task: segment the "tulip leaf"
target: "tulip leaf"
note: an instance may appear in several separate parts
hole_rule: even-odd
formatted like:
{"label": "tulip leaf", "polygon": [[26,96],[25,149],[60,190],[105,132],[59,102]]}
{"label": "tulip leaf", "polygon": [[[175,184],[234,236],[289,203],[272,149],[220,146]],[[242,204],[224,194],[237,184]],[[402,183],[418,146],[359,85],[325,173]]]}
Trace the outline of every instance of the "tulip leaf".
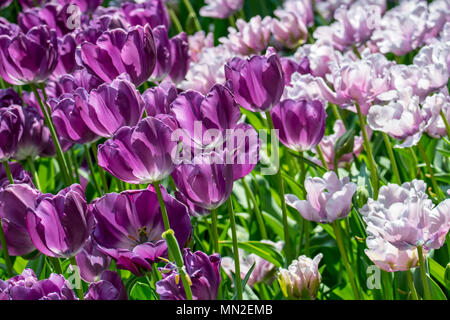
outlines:
{"label": "tulip leaf", "polygon": [[[284,263],[282,254],[271,244],[261,242],[257,241],[246,241],[244,242],[238,242],[238,246],[249,253],[253,253],[275,265],[277,267],[281,267]],[[223,245],[232,246],[232,241],[219,241]]]}
{"label": "tulip leaf", "polygon": [[445,278],[445,268],[443,267],[437,262],[431,258],[428,258],[428,261],[430,270],[430,274],[442,285],[448,288],[448,283],[446,283]]}
{"label": "tulip leaf", "polygon": [[432,299],[435,300],[447,300],[447,297],[439,286],[432,278],[427,275],[427,276],[430,281],[431,287],[430,285]]}
{"label": "tulip leaf", "polygon": [[354,145],[354,141],[355,133],[353,129],[346,131],[345,134],[338,138],[334,147],[335,155],[335,167],[339,160],[343,155],[348,154],[353,152]]}

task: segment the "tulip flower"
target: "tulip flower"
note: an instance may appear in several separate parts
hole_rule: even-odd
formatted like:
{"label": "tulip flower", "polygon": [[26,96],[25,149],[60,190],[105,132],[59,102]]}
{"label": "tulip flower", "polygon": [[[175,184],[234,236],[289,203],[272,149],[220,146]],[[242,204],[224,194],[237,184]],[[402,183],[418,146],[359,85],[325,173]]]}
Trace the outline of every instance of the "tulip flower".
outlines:
{"label": "tulip flower", "polygon": [[126,2],[121,5],[120,12],[124,15],[126,20],[133,26],[139,25],[144,26],[148,23],[152,29],[153,29],[161,25],[165,26],[166,29],[169,29],[170,23],[170,17],[167,9],[165,5],[163,0],[152,0],[139,3]]}
{"label": "tulip flower", "polygon": [[95,44],[87,42],[81,43],[81,60],[88,70],[106,82],[111,83],[118,76],[123,73],[127,74],[134,85],[139,86],[150,78],[155,67],[156,61],[156,48],[152,32],[150,26],[146,25],[145,27],[139,26],[134,27],[125,32],[122,28],[104,32]]}
{"label": "tulip flower", "polygon": [[182,164],[178,166],[172,174],[172,176],[178,189],[183,193],[186,198],[196,205],[209,210],[217,208],[227,200],[231,194],[233,185],[233,166],[230,164],[224,164],[224,160],[220,161],[213,160],[223,157],[213,152],[210,154],[200,154],[193,158],[192,164]]}
{"label": "tulip flower", "polygon": [[282,143],[289,148],[296,151],[306,151],[317,145],[323,137],[325,130],[325,126],[326,112],[323,104],[319,101],[294,100],[288,99],[279,103],[271,112],[274,128],[279,130],[277,135]]}
{"label": "tulip flower", "polygon": [[301,256],[292,262],[288,269],[281,268],[277,275],[281,290],[286,298],[293,300],[311,300],[316,298],[321,280],[321,276],[318,269],[318,266],[322,258],[322,254],[318,254],[312,259],[305,256]]}
{"label": "tulip flower", "polygon": [[118,130],[112,138],[99,146],[98,151],[98,164],[103,168],[114,176],[123,181],[136,184],[150,183],[162,180],[166,177],[174,170],[175,166],[172,157],[178,146],[176,141],[171,140],[173,131],[169,125],[161,120],[153,117],[149,117],[142,120],[134,127],[124,127]]}
{"label": "tulip flower", "polygon": [[111,137],[119,129],[125,126],[135,126],[142,117],[144,109],[144,103],[141,96],[132,83],[124,79],[116,79],[110,84],[101,84],[98,88],[91,91],[88,98],[81,99],[79,112],[82,120],[91,131],[102,137]]}
{"label": "tulip flower", "polygon": [[401,185],[389,184],[380,188],[380,191],[378,200],[369,199],[368,202],[361,211],[363,217],[367,224],[367,231],[378,235],[395,247],[401,250],[415,249],[416,247],[420,246],[427,250],[434,249],[439,249],[444,243],[446,235],[450,228],[450,199],[445,200],[435,206],[426,194],[426,183],[420,180],[413,180],[412,182],[408,182]]}
{"label": "tulip flower", "polygon": [[445,124],[443,119],[439,112],[442,112],[447,119],[450,119],[450,96],[438,93],[431,96],[427,97],[423,103],[423,109],[426,113],[431,114],[431,117],[427,124],[425,131],[430,136],[437,139],[446,135],[447,134]]}
{"label": "tulip flower", "polygon": [[178,94],[177,89],[173,83],[169,81],[164,81],[155,87],[147,89],[142,95],[144,102],[146,111],[148,116],[155,116],[159,114],[169,114],[170,110],[170,106],[173,101],[177,98]]}
{"label": "tulip flower", "polygon": [[0,161],[5,161],[12,157],[17,150],[18,144],[22,136],[23,132],[24,116],[22,111],[22,107],[16,105],[12,105],[9,107],[0,109]]}
{"label": "tulip flower", "polygon": [[57,195],[45,194],[36,199],[35,204],[35,208],[28,208],[26,217],[27,227],[30,237],[37,249],[44,254],[51,257],[56,257],[67,258],[75,256],[84,246],[94,226],[94,220],[90,211],[87,211],[87,205],[83,189],[78,184],[74,184],[60,191]]}
{"label": "tulip flower", "polygon": [[[192,294],[194,300],[216,300],[221,280],[220,271],[219,272],[221,260],[219,254],[208,255],[200,251],[192,252],[188,248],[184,250],[183,258],[186,269],[186,275],[190,278]],[[156,283],[156,291],[160,296],[161,300],[186,300],[185,292],[179,278],[180,276],[176,269],[170,265],[162,270],[163,279]]]}
{"label": "tulip flower", "polygon": [[[166,242],[162,237],[164,230],[164,223],[155,189],[151,186],[146,190],[138,190],[126,191],[119,193],[110,193],[94,201],[91,205],[89,210],[95,216],[97,223],[93,235],[101,250],[115,260],[119,268],[128,270],[137,275],[141,275],[145,271],[151,270],[152,264],[168,256],[168,250]],[[187,207],[168,194],[165,189],[161,188],[163,197],[171,227],[174,231],[180,247],[183,247],[191,233],[191,227]]]}
{"label": "tulip flower", "polygon": [[[23,169],[19,162],[10,162],[8,165],[11,171],[12,176],[13,178],[14,184],[26,184],[34,188],[34,183],[33,185],[32,179],[29,173]],[[8,177],[3,166],[0,166],[0,189],[4,188],[10,184]]]}
{"label": "tulip flower", "polygon": [[286,86],[291,86],[291,80],[292,74],[296,73],[303,74],[310,74],[311,72],[309,60],[307,57],[304,57],[297,63],[294,59],[286,57],[281,57],[280,60],[282,67],[284,75],[285,83]]}
{"label": "tulip flower", "polygon": [[188,36],[189,51],[189,55],[191,59],[191,61],[196,62],[198,62],[203,48],[209,48],[214,47],[214,42],[213,35],[211,32],[206,35],[204,31],[202,30],[201,30],[192,35]]}
{"label": "tulip flower", "polygon": [[324,174],[323,178],[317,177],[312,178],[310,177],[306,178],[304,185],[307,192],[307,200],[299,200],[295,195],[289,194],[286,195],[286,203],[296,209],[304,219],[321,223],[331,223],[336,220],[345,218],[350,213],[352,201],[352,197],[356,190],[356,184],[350,182],[348,177],[339,180],[334,171],[329,171]]}
{"label": "tulip flower", "polygon": [[0,189],[0,216],[5,234],[6,241],[9,254],[15,256],[27,255],[36,249],[28,234],[26,222],[27,208],[34,208],[35,201],[41,194],[39,191],[27,184],[22,183],[20,184],[13,184]]}
{"label": "tulip flower", "polygon": [[168,32],[165,26],[160,25],[152,30],[155,41],[155,44],[157,52],[156,59],[156,63],[154,71],[152,77],[158,80],[163,79],[170,71],[172,66],[171,61],[171,43],[168,37]]}
{"label": "tulip flower", "polygon": [[52,273],[48,279],[38,280],[33,270],[28,268],[23,271],[21,275],[16,276],[6,281],[0,280],[0,300],[77,300],[76,296],[71,287],[71,284],[61,275]]}
{"label": "tulip flower", "polygon": [[[40,25],[29,30],[26,34],[20,33],[12,37],[4,35],[0,37],[0,74],[3,79],[11,84],[20,85],[45,81],[51,74],[56,67],[58,62],[58,46],[56,33],[45,25]],[[36,57],[42,57],[37,60]]]}
{"label": "tulip flower", "polygon": [[254,56],[247,60],[238,58],[234,58],[225,65],[225,72],[226,78],[238,104],[248,110],[256,112],[265,112],[270,110],[279,102],[284,89],[284,76],[280,60],[277,54],[270,50],[266,56]]}
{"label": "tulip flower", "polygon": [[113,271],[105,270],[101,275],[101,277],[99,281],[91,283],[88,291],[84,298],[86,300],[128,300],[127,292],[120,275]]}
{"label": "tulip flower", "polygon": [[187,35],[185,32],[183,32],[175,36],[170,39],[170,45],[171,67],[169,77],[174,83],[178,83],[184,80],[189,68],[190,61],[189,52],[189,47]]}
{"label": "tulip flower", "polygon": [[12,0],[1,0],[0,3],[0,8],[5,8],[9,6],[12,2]]}
{"label": "tulip flower", "polygon": [[97,243],[90,237],[87,241],[83,248],[75,257],[78,266],[80,270],[80,275],[83,280],[91,283],[99,280],[101,275],[104,270],[107,270],[110,264],[111,258],[100,250]]}
{"label": "tulip flower", "polygon": [[58,3],[62,5],[70,4],[74,4],[78,7],[81,12],[86,13],[90,13],[94,12],[96,8],[100,6],[102,2],[102,0],[57,0]]}
{"label": "tulip flower", "polygon": [[16,91],[12,88],[8,88],[6,89],[0,89],[0,109],[3,108],[8,107],[13,104],[17,105],[21,105],[22,104],[22,100],[21,98]]}
{"label": "tulip flower", "polygon": [[224,19],[230,16],[234,13],[242,9],[243,4],[243,0],[206,0],[205,3],[206,5],[200,9],[200,15],[206,17],[210,17],[215,18]]}
{"label": "tulip flower", "polygon": [[306,41],[308,34],[307,28],[303,22],[297,18],[295,14],[291,12],[287,12],[280,16],[279,15],[280,20],[274,19],[272,21],[272,33],[275,39],[281,44],[285,47],[293,49],[297,47]]}
{"label": "tulip flower", "polygon": [[77,67],[75,57],[75,53],[77,45],[75,39],[71,34],[68,34],[63,37],[58,39],[58,48],[59,56],[58,63],[53,73],[54,77],[62,76],[66,74],[71,74]]}
{"label": "tulip flower", "polygon": [[49,104],[53,105],[52,116],[53,123],[58,134],[65,139],[74,143],[80,143],[78,144],[88,143],[96,140],[99,138],[86,124],[82,119],[80,114],[81,114],[82,107],[88,99],[88,92],[83,88],[78,88],[71,94],[64,94],[58,99],[52,99]]}
{"label": "tulip flower", "polygon": [[27,32],[34,27],[44,25],[55,31],[58,37],[61,37],[71,32],[70,16],[69,3],[63,6],[53,3],[46,3],[43,7],[39,8],[36,7],[20,12],[18,16],[18,23],[23,32]]}

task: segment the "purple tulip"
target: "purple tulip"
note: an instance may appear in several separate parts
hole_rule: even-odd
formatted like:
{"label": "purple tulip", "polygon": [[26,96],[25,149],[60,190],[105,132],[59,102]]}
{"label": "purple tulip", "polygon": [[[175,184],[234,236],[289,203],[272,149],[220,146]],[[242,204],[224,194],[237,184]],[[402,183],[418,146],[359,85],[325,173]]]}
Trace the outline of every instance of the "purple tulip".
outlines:
{"label": "purple tulip", "polygon": [[95,282],[90,284],[88,292],[83,299],[87,300],[128,300],[127,293],[126,289],[119,274],[113,271],[105,270],[101,276],[100,281]]}
{"label": "purple tulip", "polygon": [[[235,128],[240,116],[240,111],[230,91],[222,85],[217,84],[204,96],[197,91],[189,90],[179,95],[171,104],[171,113],[178,123],[180,129],[184,130],[188,137],[187,143],[194,142],[196,146],[206,146],[212,143],[216,143],[221,138],[225,138],[227,129],[231,129]],[[221,137],[213,137],[204,133],[208,130],[214,130],[220,133]],[[197,133],[197,127],[201,127],[201,132]]]}
{"label": "purple tulip", "polygon": [[172,140],[172,130],[168,124],[159,119],[153,117],[149,117],[142,120],[134,127],[124,127],[118,130],[112,139],[108,140],[98,148],[98,164],[107,171],[119,179],[128,183],[138,184],[143,183],[149,183],[162,180],[172,172],[175,166],[172,157],[173,152],[177,150],[177,142]]}
{"label": "purple tulip", "polygon": [[137,3],[127,2],[123,4],[120,9],[121,13],[125,16],[126,20],[133,26],[139,25],[143,26],[149,24],[152,29],[158,26],[163,25],[167,29],[169,29],[170,23],[170,17],[167,9],[165,5],[163,0],[148,0],[139,4]]}
{"label": "purple tulip", "polygon": [[25,269],[22,274],[14,277],[6,281],[0,280],[0,300],[77,300],[69,282],[61,275],[55,274],[51,274],[48,279],[40,280],[39,281],[32,269]]}
{"label": "purple tulip", "polygon": [[122,127],[127,126],[135,126],[142,117],[144,109],[144,103],[141,96],[132,83],[124,79],[116,79],[110,84],[101,84],[98,88],[91,91],[88,98],[80,101],[80,115],[82,120],[91,131],[102,137],[112,137],[116,131]]}
{"label": "purple tulip", "polygon": [[91,13],[95,11],[102,3],[102,0],[57,0],[59,4],[64,5],[70,4],[74,4],[78,6],[81,12],[86,13]]}
{"label": "purple tulip", "polygon": [[57,99],[61,97],[62,94],[66,93],[73,94],[76,89],[81,87],[85,89],[88,93],[94,89],[98,88],[101,84],[105,83],[103,81],[94,75],[90,74],[86,69],[79,69],[70,74],[65,74],[52,81],[47,81],[46,92],[48,97]]}
{"label": "purple tulip", "polygon": [[169,81],[164,81],[156,87],[150,88],[145,91],[142,95],[142,97],[145,103],[145,109],[148,116],[155,116],[159,114],[170,114],[170,106],[173,101],[177,98],[178,94],[177,89],[173,83]]}
{"label": "purple tulip", "polygon": [[156,65],[152,77],[158,80],[163,79],[171,70],[172,63],[171,58],[171,45],[172,41],[169,41],[168,32],[165,26],[161,25],[152,30],[155,41],[156,51],[157,49],[156,60]]}
{"label": "purple tulip", "polygon": [[9,6],[12,2],[12,0],[0,0],[0,8],[5,8]]}
{"label": "purple tulip", "polygon": [[118,76],[123,73],[128,74],[132,83],[138,86],[148,80],[152,74],[156,63],[156,49],[153,35],[150,26],[146,25],[145,27],[139,26],[131,28],[128,32],[121,29],[116,29],[104,32],[102,36],[96,41],[96,44],[85,42],[81,44],[81,61],[90,71],[106,82],[111,82]]}
{"label": "purple tulip", "polygon": [[188,71],[190,62],[189,51],[189,47],[187,35],[185,32],[183,32],[175,36],[170,39],[171,69],[169,75],[170,78],[173,82],[178,83],[182,81],[185,77]]}
{"label": "purple tulip", "polygon": [[291,78],[292,74],[296,72],[300,74],[310,74],[311,72],[310,66],[309,64],[309,60],[307,57],[303,57],[298,64],[294,59],[292,59],[287,57],[281,57],[280,60],[282,67],[284,75],[285,83],[286,87],[291,85]]}
{"label": "purple tulip", "polygon": [[352,202],[352,197],[356,190],[356,184],[350,182],[347,176],[340,181],[334,171],[330,171],[324,174],[323,178],[317,177],[312,178],[310,177],[306,178],[304,186],[307,192],[307,200],[299,200],[295,195],[289,194],[286,195],[286,203],[296,209],[297,209],[304,219],[321,223],[331,223],[336,220],[345,218],[350,213]]}
{"label": "purple tulip", "polygon": [[60,37],[69,33],[72,31],[68,26],[69,24],[67,23],[70,18],[68,7],[70,5],[60,6],[54,3],[47,3],[44,7],[40,8],[32,8],[19,13],[18,19],[18,23],[23,32],[27,32],[34,27],[38,26],[45,25],[56,32],[58,37]]}
{"label": "purple tulip", "polygon": [[20,31],[20,27],[13,23],[11,23],[6,19],[2,17],[0,17],[0,35],[6,35],[13,36],[17,35]]}
{"label": "purple tulip", "polygon": [[271,112],[274,128],[279,130],[277,135],[282,143],[289,148],[296,151],[305,151],[310,150],[320,142],[325,132],[325,120],[327,115],[323,103],[317,100],[313,101],[299,100],[295,101],[290,99],[286,99],[279,103]]}
{"label": "purple tulip", "polygon": [[178,191],[175,191],[175,198],[179,201],[183,203],[189,210],[189,215],[197,217],[209,215],[210,211],[204,208],[197,206],[184,196],[184,194]]}
{"label": "purple tulip", "polygon": [[55,30],[50,30],[47,26],[42,25],[33,28],[25,34],[21,33],[12,37],[5,35],[0,36],[0,74],[2,78],[11,84],[20,85],[45,81],[54,70],[58,62],[58,44]]}
{"label": "purple tulip", "polygon": [[53,73],[53,76],[56,77],[62,76],[66,74],[71,74],[75,69],[77,67],[75,59],[75,53],[77,45],[74,37],[70,34],[68,34],[63,37],[58,39],[58,46],[59,58],[58,63]]}
{"label": "purple tulip", "polygon": [[90,283],[99,280],[100,276],[104,270],[108,269],[110,264],[111,258],[100,250],[97,243],[90,237],[87,241],[82,250],[75,256],[77,264],[80,270],[80,275],[83,280]]}
{"label": "purple tulip", "polygon": [[31,8],[37,6],[39,6],[46,2],[48,0],[18,0],[19,4],[24,8]]}
{"label": "purple tulip", "polygon": [[284,76],[280,60],[277,54],[271,51],[265,56],[254,56],[247,60],[235,57],[225,65],[225,74],[228,82],[238,104],[248,110],[256,112],[262,112],[269,111],[279,102],[284,89]]}
{"label": "purple tulip", "polygon": [[54,104],[52,107],[52,119],[56,130],[59,135],[65,139],[72,142],[81,144],[93,142],[99,138],[86,124],[81,117],[82,107],[87,103],[88,97],[87,91],[83,88],[78,88],[71,94],[63,94],[60,98],[60,100],[52,99],[49,104]]}
{"label": "purple tulip", "polygon": [[36,109],[32,107],[21,108],[24,115],[23,133],[18,143],[17,149],[14,158],[17,160],[24,160],[29,157],[33,159],[38,156],[46,156],[48,150],[53,144],[53,140],[51,139],[50,130],[44,125],[44,120]]}
{"label": "purple tulip", "polygon": [[[209,256],[201,251],[197,251],[193,253],[188,249],[184,249],[183,259],[187,274],[192,282],[191,288],[194,301],[195,300],[216,300],[221,278],[219,269],[221,261],[220,255],[214,254]],[[163,279],[156,283],[156,291],[160,296],[160,300],[186,300],[184,289],[180,280],[179,279],[179,273],[170,264],[167,268],[161,269],[168,272],[163,272]]]}
{"label": "purple tulip", "polygon": [[27,218],[27,228],[30,236],[36,248],[44,254],[51,257],[59,257],[66,258],[74,256],[83,248],[93,228],[94,220],[90,211],[87,211],[87,206],[84,191],[79,184],[75,184],[60,191],[57,195],[45,194],[36,199],[34,209],[28,207]]}
{"label": "purple tulip", "polygon": [[27,230],[26,219],[27,208],[34,208],[34,203],[37,197],[41,195],[39,191],[27,184],[13,184],[0,189],[0,218],[1,218],[7,244],[8,251],[10,255],[17,256],[25,255],[35,250],[36,248],[31,240]]}
{"label": "purple tulip", "polygon": [[23,132],[24,116],[22,111],[22,107],[15,105],[8,106],[10,107],[0,109],[0,161],[4,161],[7,160],[13,156],[17,150],[18,144],[22,136]]}
{"label": "purple tulip", "polygon": [[189,201],[198,206],[209,210],[216,208],[223,204],[231,195],[233,184],[233,177],[234,173],[232,164],[224,164],[225,161],[216,161],[221,155],[214,153],[209,154],[200,154],[195,157],[192,164],[182,164],[176,168],[172,175],[177,187]]}
{"label": "purple tulip", "polygon": [[[9,165],[11,172],[13,178],[14,184],[26,184],[34,188],[34,183],[33,185],[32,179],[29,173],[23,169],[19,162],[10,162]],[[0,189],[4,188],[10,184],[9,180],[5,171],[4,166],[0,166]]]}
{"label": "purple tulip", "polygon": [[[94,201],[90,206],[90,210],[95,216],[97,224],[93,234],[101,250],[116,260],[118,268],[128,270],[137,275],[141,275],[143,271],[151,270],[152,264],[159,261],[159,257],[167,258],[168,254],[167,244],[161,237],[165,229],[157,195],[152,185],[146,190],[139,190],[125,191],[119,194],[115,193],[110,193]],[[191,233],[191,227],[187,207],[171,196],[162,188],[163,199],[166,207],[170,225],[174,231],[180,247],[184,246]]]}
{"label": "purple tulip", "polygon": [[8,88],[6,89],[0,89],[0,109],[3,108],[9,107],[9,106],[14,104],[16,105],[20,105],[23,103],[21,98],[16,91],[12,88]]}

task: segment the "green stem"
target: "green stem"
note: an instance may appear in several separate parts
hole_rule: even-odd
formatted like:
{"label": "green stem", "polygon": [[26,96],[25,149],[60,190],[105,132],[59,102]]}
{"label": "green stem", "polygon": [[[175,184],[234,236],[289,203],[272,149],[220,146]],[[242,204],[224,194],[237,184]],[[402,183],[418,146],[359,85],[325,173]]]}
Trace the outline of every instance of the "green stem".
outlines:
{"label": "green stem", "polygon": [[213,248],[214,252],[216,253],[220,253],[219,248],[219,242],[217,216],[217,209],[211,209],[212,230]]}
{"label": "green stem", "polygon": [[396,183],[400,185],[401,184],[401,180],[397,164],[393,150],[388,136],[386,133],[382,132],[382,134],[386,148],[387,151],[389,156],[393,171],[395,180]]}
{"label": "green stem", "polygon": [[38,173],[37,172],[35,166],[31,157],[27,157],[27,161],[28,165],[29,168],[32,173],[34,182],[35,185],[38,190],[41,190],[41,187]]}
{"label": "green stem", "polygon": [[175,237],[174,232],[171,228],[162,234],[162,238],[165,239],[172,257],[174,258],[177,268],[180,277],[184,288],[187,300],[192,300],[191,282],[188,274],[186,274],[185,269],[183,258],[177,241]]}
{"label": "green stem", "polygon": [[[59,164],[60,164],[60,168],[64,181],[66,185],[70,185],[72,182],[71,176],[68,172],[67,164],[60,144],[58,138],[55,128],[52,122],[49,114],[49,110],[48,106],[44,105],[44,103],[41,98],[34,83],[29,84],[35,96],[38,101],[39,105],[44,116],[45,123],[49,129],[54,143]],[[43,93],[46,91],[42,88]]]}
{"label": "green stem", "polygon": [[[104,193],[108,193],[109,191],[108,183],[107,182],[105,172],[102,167],[98,166],[97,166],[103,186],[104,192]],[[98,163],[97,152],[97,147],[94,143],[93,145],[92,143],[91,148],[94,155],[94,160],[95,158],[96,163]]]}
{"label": "green stem", "polygon": [[202,29],[196,13],[191,4],[189,0],[183,0],[183,2],[186,7],[188,11],[190,16],[193,18],[196,31],[201,31]]}
{"label": "green stem", "polygon": [[260,231],[262,239],[268,239],[268,237],[263,217],[260,210],[259,206],[255,197],[244,178],[241,179],[241,180],[243,184],[244,188],[249,196],[254,208],[255,214]]}
{"label": "green stem", "polygon": [[338,220],[337,220],[332,223],[332,224],[336,238],[336,239],[340,253],[344,262],[344,266],[346,269],[354,295],[354,296],[356,300],[360,300],[361,299],[353,272],[353,271],[349,263],[345,248],[344,247],[343,239],[342,238],[341,227]]}
{"label": "green stem", "polygon": [[234,28],[236,28],[236,23],[235,19],[233,15],[230,15],[228,18],[230,25]]}
{"label": "green stem", "polygon": [[69,258],[70,262],[74,269],[75,275],[77,278],[77,283],[78,281],[80,285],[76,287],[77,294],[80,300],[84,300],[84,293],[82,287],[82,282],[80,274],[78,270],[79,270],[75,257],[74,256]]}
{"label": "green stem", "polygon": [[48,258],[50,261],[52,266],[55,273],[60,274],[62,275],[63,273],[61,265],[59,258],[49,257]]}
{"label": "green stem", "polygon": [[79,170],[79,165],[77,161],[77,159],[75,153],[73,149],[70,149],[69,152],[69,156],[73,165],[73,166],[75,173],[76,180],[79,184],[80,182]]}
{"label": "green stem", "polygon": [[8,251],[7,244],[4,232],[3,223],[2,219],[0,217],[0,241],[3,253],[3,258],[4,258],[7,269],[7,272],[8,276],[12,277],[14,273],[10,257]]}
{"label": "green stem", "polygon": [[444,196],[442,191],[439,187],[435,178],[433,169],[431,165],[431,163],[420,141],[419,141],[417,145],[420,153],[422,156],[426,164],[427,170],[429,174],[433,187],[434,190],[437,196],[440,201],[443,200]]}
{"label": "green stem", "polygon": [[235,217],[231,196],[230,196],[227,201],[230,218],[230,223],[232,234],[233,251],[235,268],[236,295],[238,300],[242,300],[243,298],[242,284],[241,280],[240,265],[238,245],[238,241],[237,237]]}
{"label": "green stem", "polygon": [[447,131],[447,135],[450,139],[450,126],[449,122],[446,117],[446,116],[441,108],[440,113],[440,114],[442,118],[445,125],[446,131]]}
{"label": "green stem", "polygon": [[177,33],[179,33],[183,32],[183,29],[179,20],[172,8],[168,7],[169,14],[174,25]]}
{"label": "green stem", "polygon": [[316,149],[318,154],[323,167],[328,171],[328,166],[323,154],[323,152],[320,146],[318,145],[317,144]]}
{"label": "green stem", "polygon": [[153,185],[157,194],[158,199],[160,206],[161,211],[163,219],[164,227],[165,227],[165,231],[168,231],[170,228],[169,218],[168,217],[165,204],[162,195],[161,190],[159,184],[159,182],[154,182]]}
{"label": "green stem", "polygon": [[335,115],[336,120],[341,120],[344,124],[344,128],[345,126],[345,124],[343,120],[339,110],[337,106],[333,104],[331,106],[334,117]]}
{"label": "green stem", "polygon": [[367,132],[365,125],[365,120],[358,103],[355,103],[359,119],[365,147],[367,153],[369,169],[370,169],[372,186],[374,195],[373,194],[373,199],[377,201],[379,189],[379,180],[378,176],[377,169],[373,156],[371,147]]}
{"label": "green stem", "polygon": [[426,271],[425,261],[423,257],[423,251],[422,246],[418,246],[417,249],[419,261],[420,269],[421,274],[424,288],[424,292],[426,300],[432,300],[431,292],[430,290],[429,283]]}
{"label": "green stem", "polygon": [[95,176],[95,171],[93,163],[89,149],[87,145],[85,145],[87,144],[83,145],[85,154],[85,158],[86,158],[88,163],[89,169],[91,172],[91,176],[96,190],[99,196],[102,196],[103,194],[97,180]]}
{"label": "green stem", "polygon": [[8,179],[10,184],[14,184],[14,182],[12,174],[10,169],[9,164],[7,160],[5,160],[4,162],[3,160],[3,165]]}
{"label": "green stem", "polygon": [[[282,209],[283,226],[284,232],[284,240],[285,244],[284,246],[286,254],[286,261],[292,261],[293,257],[291,247],[289,233],[289,229],[287,211],[285,196],[284,189],[284,184],[281,171],[281,167],[277,172],[277,177],[279,190],[280,194]],[[270,111],[265,113],[266,115],[270,131],[274,129],[273,121],[271,116]],[[278,147],[274,147],[276,148],[272,148],[272,152],[273,152],[279,157]]]}
{"label": "green stem", "polygon": [[389,273],[385,271],[381,270],[380,269],[383,285],[384,296],[385,300],[392,300],[392,295],[391,280],[389,277]]}
{"label": "green stem", "polygon": [[411,270],[407,270],[406,273],[406,275],[408,283],[411,293],[412,299],[414,300],[418,300],[418,297],[416,289],[414,284],[412,275]]}

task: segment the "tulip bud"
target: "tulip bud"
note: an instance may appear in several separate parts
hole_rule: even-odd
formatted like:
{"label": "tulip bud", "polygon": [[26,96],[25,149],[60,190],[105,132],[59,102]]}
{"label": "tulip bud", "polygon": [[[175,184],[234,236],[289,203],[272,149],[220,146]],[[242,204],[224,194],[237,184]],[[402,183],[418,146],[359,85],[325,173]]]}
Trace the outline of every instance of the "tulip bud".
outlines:
{"label": "tulip bud", "polygon": [[358,186],[357,188],[355,197],[356,203],[360,209],[361,208],[367,203],[367,202],[369,198],[369,193],[365,186]]}
{"label": "tulip bud", "polygon": [[284,296],[289,299],[296,300],[311,300],[316,298],[321,280],[321,276],[318,269],[318,264],[322,258],[322,254],[318,254],[313,260],[303,255],[293,261],[287,269],[282,268],[278,273],[278,281]]}

